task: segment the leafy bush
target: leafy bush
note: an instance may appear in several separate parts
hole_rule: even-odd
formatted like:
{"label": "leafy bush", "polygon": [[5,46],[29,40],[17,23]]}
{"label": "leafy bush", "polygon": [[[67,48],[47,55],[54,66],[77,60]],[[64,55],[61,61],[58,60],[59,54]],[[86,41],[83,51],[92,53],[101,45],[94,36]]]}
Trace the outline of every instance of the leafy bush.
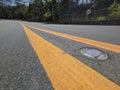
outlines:
{"label": "leafy bush", "polygon": [[116,3],[112,3],[114,4],[110,6],[109,11],[110,9],[110,14],[109,15],[110,19],[116,19],[120,18],[120,4]]}
{"label": "leafy bush", "polygon": [[104,16],[100,16],[96,19],[99,20],[105,20],[108,19]]}
{"label": "leafy bush", "polygon": [[47,11],[44,15],[45,18],[47,18],[51,17],[51,15],[50,11]]}
{"label": "leafy bush", "polygon": [[46,21],[50,19],[52,15],[50,11],[48,10],[49,11],[45,12],[43,16],[44,16],[44,21]]}

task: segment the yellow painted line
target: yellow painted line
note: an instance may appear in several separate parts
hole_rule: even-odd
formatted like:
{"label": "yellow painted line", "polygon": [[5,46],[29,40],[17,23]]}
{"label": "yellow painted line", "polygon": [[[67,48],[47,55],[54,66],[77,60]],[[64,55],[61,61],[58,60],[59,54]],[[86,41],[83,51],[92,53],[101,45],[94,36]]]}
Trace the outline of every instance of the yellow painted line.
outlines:
{"label": "yellow painted line", "polygon": [[47,30],[44,29],[31,26],[27,26],[29,27],[37,30],[40,30],[44,32],[52,34],[66,38],[79,42],[87,44],[101,48],[112,51],[118,53],[120,53],[120,46],[118,45],[107,43],[99,41],[89,39],[76,36],[65,34],[53,31]]}
{"label": "yellow painted line", "polygon": [[22,24],[22,25],[29,40],[36,53],[48,76],[55,90],[120,90],[120,87],[111,81],[104,77],[100,74],[95,71],[81,62],[75,58],[68,54],[65,54],[64,51],[50,43],[32,31]]}

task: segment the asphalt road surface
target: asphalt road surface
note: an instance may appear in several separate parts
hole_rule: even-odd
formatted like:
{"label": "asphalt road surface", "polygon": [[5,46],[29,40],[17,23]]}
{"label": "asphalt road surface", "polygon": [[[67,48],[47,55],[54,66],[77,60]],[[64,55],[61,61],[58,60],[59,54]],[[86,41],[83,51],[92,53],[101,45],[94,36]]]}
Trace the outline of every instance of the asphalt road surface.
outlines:
{"label": "asphalt road surface", "polygon": [[[1,20],[0,23],[0,90],[57,90],[100,90],[100,86],[104,90],[110,90],[109,87],[113,90],[120,90],[120,26],[113,26],[81,25],[66,25],[38,23],[22,21],[6,20]],[[109,55],[108,59],[104,60],[100,60],[89,58],[80,53],[80,49],[84,47],[92,47],[103,51]],[[76,40],[71,36],[76,36]],[[87,42],[86,39],[90,39]],[[102,41],[103,45],[100,45]],[[65,36],[69,34],[70,36]],[[62,55],[60,54],[62,51]],[[105,86],[104,84],[105,81]]]}

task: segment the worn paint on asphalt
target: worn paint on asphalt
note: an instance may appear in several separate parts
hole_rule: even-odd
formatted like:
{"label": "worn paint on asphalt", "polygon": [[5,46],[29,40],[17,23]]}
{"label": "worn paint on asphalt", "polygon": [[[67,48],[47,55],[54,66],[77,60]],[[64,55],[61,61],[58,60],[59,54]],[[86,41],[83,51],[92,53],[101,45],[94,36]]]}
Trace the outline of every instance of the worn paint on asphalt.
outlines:
{"label": "worn paint on asphalt", "polygon": [[111,81],[104,77],[100,74],[95,71],[81,62],[70,55],[65,53],[65,52],[47,41],[32,31],[22,24],[23,27],[30,42],[35,51],[39,58],[46,72],[52,83],[55,90],[120,90],[120,87]]}
{"label": "worn paint on asphalt", "polygon": [[112,51],[118,53],[120,53],[120,46],[118,45],[107,43],[99,41],[89,39],[76,36],[66,34],[57,32],[44,29],[31,26],[26,25],[29,27],[37,30],[38,30],[48,33],[56,35],[62,37],[66,38],[79,42],[87,44],[101,48]]}

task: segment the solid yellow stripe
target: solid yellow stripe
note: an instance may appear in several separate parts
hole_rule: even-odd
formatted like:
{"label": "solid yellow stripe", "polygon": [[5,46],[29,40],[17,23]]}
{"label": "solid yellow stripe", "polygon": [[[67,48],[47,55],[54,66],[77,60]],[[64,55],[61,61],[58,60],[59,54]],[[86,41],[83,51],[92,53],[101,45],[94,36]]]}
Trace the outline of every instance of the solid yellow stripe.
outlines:
{"label": "solid yellow stripe", "polygon": [[47,30],[44,29],[31,26],[27,26],[34,29],[40,30],[44,32],[52,34],[66,38],[77,41],[78,42],[79,42],[87,44],[101,48],[112,51],[118,53],[120,53],[120,46],[118,45],[107,43],[99,41],[97,41],[89,39],[76,36],[65,34],[53,31]]}
{"label": "solid yellow stripe", "polygon": [[120,90],[120,87],[115,84],[95,71],[84,64],[78,60],[68,54],[65,54],[65,52],[47,41],[26,27],[27,26],[22,25],[30,42],[36,53],[48,76],[51,81],[52,84],[55,90]]}

